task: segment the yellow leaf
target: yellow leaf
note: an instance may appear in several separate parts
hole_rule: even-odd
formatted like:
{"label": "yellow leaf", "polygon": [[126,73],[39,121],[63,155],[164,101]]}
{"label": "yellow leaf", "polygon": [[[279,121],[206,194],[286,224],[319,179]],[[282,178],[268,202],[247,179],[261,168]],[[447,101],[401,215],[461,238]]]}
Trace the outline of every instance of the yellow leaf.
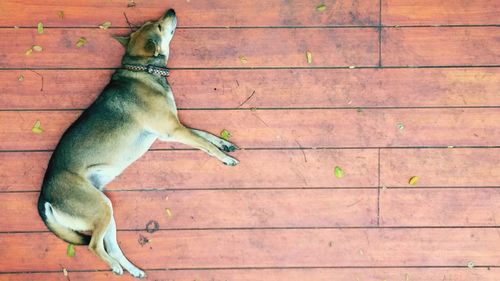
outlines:
{"label": "yellow leaf", "polygon": [[344,174],[343,169],[338,166],[337,165],[334,169],[334,173],[336,177],[340,179],[341,178],[343,178]]}
{"label": "yellow leaf", "polygon": [[40,21],[37,26],[37,30],[38,34],[43,34],[44,32],[43,25]]}
{"label": "yellow leaf", "polygon": [[30,49],[29,49],[25,52],[25,56],[26,55],[28,56],[32,54],[33,50],[31,47]]}
{"label": "yellow leaf", "polygon": [[44,49],[42,47],[38,45],[34,45],[32,48],[32,50],[38,52],[40,52]]}
{"label": "yellow leaf", "polygon": [[111,22],[107,21],[105,22],[100,25],[99,24],[99,28],[106,30],[107,29],[111,26]]}
{"label": "yellow leaf", "polygon": [[227,141],[228,141],[231,136],[232,136],[230,132],[225,129],[223,129],[220,133],[221,138],[222,138]]}
{"label": "yellow leaf", "polygon": [[64,11],[60,10],[62,11],[58,11],[58,16],[61,20],[64,19]]}
{"label": "yellow leaf", "polygon": [[312,53],[310,51],[306,51],[306,55],[307,63],[310,64],[312,63]]}
{"label": "yellow leaf", "polygon": [[239,59],[242,64],[246,64],[248,62],[246,57],[244,56],[240,56]]}
{"label": "yellow leaf", "polygon": [[413,176],[409,179],[408,183],[411,185],[416,185],[419,179],[419,177],[417,176]]}
{"label": "yellow leaf", "polygon": [[316,11],[321,12],[325,11],[326,7],[326,5],[322,3],[323,4],[318,4],[320,5],[316,6]]}
{"label": "yellow leaf", "polygon": [[32,132],[36,134],[40,134],[43,133],[43,129],[41,127],[41,122],[38,120],[37,120],[34,125],[32,129]]}
{"label": "yellow leaf", "polygon": [[85,37],[80,37],[76,44],[77,49],[78,48],[81,48],[83,46],[87,43],[87,41]]}
{"label": "yellow leaf", "polygon": [[171,218],[172,216],[172,211],[168,208],[165,209],[165,210],[168,217]]}

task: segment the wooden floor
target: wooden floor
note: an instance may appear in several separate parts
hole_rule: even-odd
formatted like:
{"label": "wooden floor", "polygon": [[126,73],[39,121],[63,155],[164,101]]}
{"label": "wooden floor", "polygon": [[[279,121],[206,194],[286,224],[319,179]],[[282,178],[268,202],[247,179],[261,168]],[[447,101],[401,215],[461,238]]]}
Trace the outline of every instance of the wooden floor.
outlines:
{"label": "wooden floor", "polygon": [[[67,245],[49,232],[38,217],[35,204],[47,161],[62,132],[99,93],[119,63],[124,50],[110,35],[129,33],[124,11],[133,25],[158,17],[171,6],[177,11],[179,26],[171,46],[171,82],[184,123],[218,134],[224,128],[233,134],[231,140],[243,148],[234,154],[242,163],[236,167],[227,167],[202,153],[177,144],[158,143],[109,187],[108,195],[114,203],[120,244],[132,261],[147,271],[148,280],[177,281],[432,281],[500,281],[500,2],[496,0],[466,0],[446,1],[424,0],[273,0],[251,1],[208,0],[34,0],[28,1],[2,0],[0,12],[0,280],[133,280],[130,276],[117,277],[84,247],[76,247],[75,257],[66,256]],[[146,225],[158,222],[159,230],[147,233]],[[97,27],[108,20],[112,25],[107,31]],[[343,169],[343,178],[335,177],[334,167]],[[83,36],[87,43],[78,49],[75,43]],[[25,54],[35,44],[44,50]],[[38,21],[44,25],[43,35],[37,33]],[[42,133],[32,131],[38,120]],[[411,177],[419,177],[415,185],[408,184]]]}

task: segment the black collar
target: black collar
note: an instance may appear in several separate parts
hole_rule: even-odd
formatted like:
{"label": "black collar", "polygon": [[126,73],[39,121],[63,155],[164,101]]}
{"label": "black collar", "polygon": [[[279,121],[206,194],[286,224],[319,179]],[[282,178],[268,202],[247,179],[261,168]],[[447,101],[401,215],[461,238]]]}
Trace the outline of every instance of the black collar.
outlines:
{"label": "black collar", "polygon": [[143,71],[148,73],[151,74],[164,77],[168,77],[170,73],[168,68],[151,65],[145,65],[147,66],[141,65],[134,65],[124,64],[122,68],[133,71]]}

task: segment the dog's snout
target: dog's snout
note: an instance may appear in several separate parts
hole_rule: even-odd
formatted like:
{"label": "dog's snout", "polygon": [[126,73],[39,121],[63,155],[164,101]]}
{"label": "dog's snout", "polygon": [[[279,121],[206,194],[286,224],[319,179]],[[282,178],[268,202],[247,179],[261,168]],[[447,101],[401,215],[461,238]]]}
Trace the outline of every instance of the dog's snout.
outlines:
{"label": "dog's snout", "polygon": [[172,9],[170,9],[166,12],[165,17],[166,18],[171,17],[175,17],[176,15],[174,10]]}

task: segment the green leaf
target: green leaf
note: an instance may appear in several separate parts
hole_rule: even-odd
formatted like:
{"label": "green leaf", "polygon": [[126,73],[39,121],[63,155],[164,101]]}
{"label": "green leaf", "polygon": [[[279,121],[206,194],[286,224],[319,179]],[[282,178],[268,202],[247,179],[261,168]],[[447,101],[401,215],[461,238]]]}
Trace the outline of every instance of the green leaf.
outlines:
{"label": "green leaf", "polygon": [[344,174],[343,169],[338,166],[337,165],[334,169],[334,171],[335,177],[340,178],[338,179],[343,178]]}
{"label": "green leaf", "polygon": [[44,30],[43,25],[40,21],[37,26],[37,30],[38,34],[43,34],[44,32]]}
{"label": "green leaf", "polygon": [[87,41],[85,37],[80,37],[76,44],[77,49],[78,48],[81,48],[83,46],[87,43]]}
{"label": "green leaf", "polygon": [[316,6],[316,11],[321,12],[325,11],[326,9],[326,5],[322,3],[323,4],[318,4],[320,5]]}
{"label": "green leaf", "polygon": [[67,256],[70,257],[74,257],[75,253],[74,245],[72,244],[68,244],[67,249]]}
{"label": "green leaf", "polygon": [[105,22],[100,25],[99,24],[99,28],[106,30],[107,29],[111,26],[111,22],[107,21]]}
{"label": "green leaf", "polygon": [[43,133],[43,129],[41,127],[41,122],[38,120],[37,120],[32,128],[32,132],[36,134],[40,134]]}
{"label": "green leaf", "polygon": [[221,138],[222,138],[227,141],[228,141],[231,136],[232,136],[230,132],[225,129],[223,129],[220,133]]}

